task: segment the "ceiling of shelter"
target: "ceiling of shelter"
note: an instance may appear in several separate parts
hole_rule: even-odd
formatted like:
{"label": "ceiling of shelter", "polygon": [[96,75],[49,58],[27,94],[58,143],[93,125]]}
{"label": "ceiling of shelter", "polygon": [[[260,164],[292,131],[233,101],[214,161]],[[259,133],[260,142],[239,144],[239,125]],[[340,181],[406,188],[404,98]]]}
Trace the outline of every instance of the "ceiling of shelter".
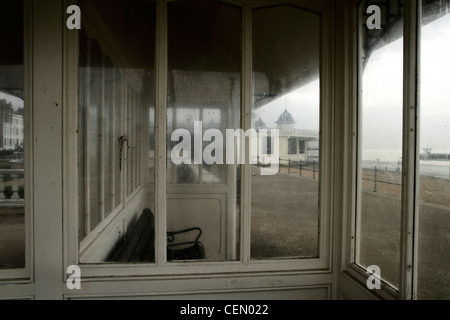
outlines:
{"label": "ceiling of shelter", "polygon": [[[320,20],[318,15],[290,6],[281,6],[255,10],[253,20],[253,70],[255,74],[255,100],[258,107],[279,96],[294,90],[318,78],[319,74],[320,38]],[[176,70],[178,74],[186,75],[193,72],[210,73],[217,77],[217,73],[224,73],[224,78],[230,78],[230,74],[241,74],[242,38],[241,8],[222,4],[215,1],[197,0],[168,3],[168,52],[169,70]],[[81,7],[86,6],[89,12],[96,11],[127,56],[133,67],[154,68],[148,61],[154,58],[154,35],[150,34],[154,26],[143,12],[156,9],[147,1],[103,0],[82,0]],[[186,85],[183,94],[183,87],[179,85],[177,95],[180,100],[184,94],[191,95],[191,85]],[[209,81],[207,76],[195,76],[196,81],[202,80]],[[179,83],[186,82],[186,79],[180,79]]]}
{"label": "ceiling of shelter", "polygon": [[220,4],[210,1],[189,1],[168,4],[168,35],[169,69],[174,70],[210,72],[239,73],[241,68],[240,58],[241,54],[241,12],[239,8]]}
{"label": "ceiling of shelter", "polygon": [[[177,76],[182,74],[186,77],[187,72],[210,73],[212,78],[196,76],[191,79],[197,81],[203,79],[205,83],[197,83],[203,87],[211,86],[210,80],[217,77],[217,73],[223,73],[223,79],[230,78],[230,85],[234,85],[235,76],[240,74],[242,67],[242,28],[240,8],[228,6],[210,1],[191,1],[170,4],[168,17],[169,21],[169,69],[178,71],[172,75],[177,86],[176,94],[179,101],[184,96],[192,96],[192,86],[188,84],[189,79],[176,79]],[[254,11],[252,31],[253,35],[253,44],[254,100],[257,108],[280,96],[307,84],[319,77],[320,45],[320,19],[318,15],[290,6],[278,6]]]}
{"label": "ceiling of shelter", "polygon": [[[155,2],[151,1],[125,0],[80,0],[80,7],[83,14],[82,19],[86,18],[90,21],[92,31],[98,32],[103,39],[96,39],[99,40],[114,42],[113,48],[117,48],[126,60],[120,63],[125,67],[135,68],[154,69],[155,49],[156,7]],[[89,36],[94,37],[91,33]]]}
{"label": "ceiling of shelter", "polygon": [[267,93],[255,89],[255,104],[257,108],[269,102],[273,99],[297,89],[319,78],[321,27],[319,15],[291,6],[280,6],[255,10],[253,16],[253,71],[258,74],[267,78]]}

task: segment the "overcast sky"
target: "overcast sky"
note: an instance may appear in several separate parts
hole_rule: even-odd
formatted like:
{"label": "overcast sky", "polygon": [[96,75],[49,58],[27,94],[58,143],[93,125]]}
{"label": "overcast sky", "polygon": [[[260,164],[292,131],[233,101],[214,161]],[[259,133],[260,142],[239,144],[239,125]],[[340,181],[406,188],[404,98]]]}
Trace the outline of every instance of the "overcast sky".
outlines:
{"label": "overcast sky", "polygon": [[6,100],[8,104],[8,102],[12,103],[14,110],[16,110],[19,108],[23,108],[23,104],[24,104],[23,100],[19,98],[8,94],[0,91],[0,100]]}
{"label": "overcast sky", "polygon": [[255,112],[256,118],[260,117],[265,123],[268,128],[276,128],[277,126],[276,122],[278,118],[284,111],[286,109],[290,112],[296,121],[295,127],[301,129],[318,130],[319,126],[319,115],[320,95],[319,80],[317,80],[288,94],[281,97],[265,105]]}
{"label": "overcast sky", "polygon": [[450,13],[445,16],[428,25],[423,28],[422,73],[421,108],[422,118],[421,124],[422,128],[421,142],[422,147],[430,147],[450,152]]}
{"label": "overcast sky", "polygon": [[[363,145],[364,149],[401,150],[402,144],[403,55],[402,44],[403,39],[399,39],[374,52],[364,73],[363,118]],[[450,14],[424,27],[422,31],[421,119],[421,146],[433,148],[433,152],[450,152]],[[316,81],[274,101],[256,111],[256,115],[261,117],[268,126],[275,127],[275,122],[286,106],[297,122],[296,127],[306,129],[318,129],[319,121],[319,83]]]}
{"label": "overcast sky", "polygon": [[[374,52],[364,74],[364,95],[363,102],[364,106],[363,119],[364,126],[363,137],[363,147],[371,149],[401,149],[402,143],[401,137],[402,109],[402,78],[403,72],[402,63],[403,59],[402,46],[402,38]],[[422,28],[421,87],[421,147],[430,147],[436,152],[450,152],[450,31],[450,15],[447,15]]]}

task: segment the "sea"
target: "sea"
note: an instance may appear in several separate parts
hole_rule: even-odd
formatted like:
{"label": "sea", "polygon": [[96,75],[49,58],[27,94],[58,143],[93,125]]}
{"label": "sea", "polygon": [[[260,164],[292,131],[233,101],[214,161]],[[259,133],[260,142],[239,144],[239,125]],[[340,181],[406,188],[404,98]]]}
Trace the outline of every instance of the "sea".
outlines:
{"label": "sea", "polygon": [[[377,149],[364,149],[362,153],[362,167],[365,169],[374,169],[376,166],[378,170],[393,172],[401,172],[402,164],[402,150],[392,149],[383,150]],[[450,179],[450,160],[421,160],[420,162],[420,174],[422,175]],[[450,150],[432,150],[431,154],[450,154]]]}

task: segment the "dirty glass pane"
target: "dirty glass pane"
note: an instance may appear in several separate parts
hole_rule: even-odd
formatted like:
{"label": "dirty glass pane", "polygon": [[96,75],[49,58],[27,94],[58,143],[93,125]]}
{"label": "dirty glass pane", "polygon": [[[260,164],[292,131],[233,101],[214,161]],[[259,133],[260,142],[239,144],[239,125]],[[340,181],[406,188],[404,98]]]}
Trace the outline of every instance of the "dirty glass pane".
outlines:
{"label": "dirty glass pane", "polygon": [[[239,164],[226,161],[227,153],[235,151],[235,144],[231,140],[231,149],[227,144],[229,139],[226,138],[227,129],[234,131],[240,127],[241,45],[241,8],[226,5],[213,1],[185,1],[168,3],[168,109],[167,116],[168,134],[167,193],[168,201],[167,228],[168,232],[196,228],[200,228],[168,238],[168,260],[201,259],[203,256],[207,260],[234,260],[239,258],[238,247],[239,205]],[[201,229],[200,241],[204,248],[205,256],[190,254],[182,256],[174,251],[180,252],[199,249],[196,239]]]}
{"label": "dirty glass pane", "polygon": [[88,188],[89,192],[88,196],[90,197],[89,205],[90,229],[93,230],[101,222],[103,214],[101,205],[103,200],[101,193],[102,169],[101,164],[103,164],[101,157],[102,153],[102,145],[103,137],[101,132],[103,119],[101,115],[103,107],[103,101],[104,97],[103,92],[103,55],[97,41],[91,38],[90,43],[90,53],[88,57],[90,62],[89,76],[88,80],[87,111],[87,166],[89,170]]}
{"label": "dirty glass pane", "polygon": [[[133,230],[137,230],[138,222],[144,207],[154,211],[154,191],[153,185],[154,149],[154,121],[155,73],[154,69],[156,5],[153,1],[142,2],[114,0],[81,0],[80,5],[85,19],[79,32],[78,145],[79,208],[78,223],[81,262],[128,262],[119,257],[123,245],[132,237]],[[153,262],[153,247],[148,244],[153,242],[153,228],[148,228],[149,240],[144,246],[150,250],[143,261],[132,260],[132,262]]]}
{"label": "dirty glass pane", "polygon": [[450,1],[431,1],[423,1],[422,12],[421,50],[420,105],[420,155],[418,249],[418,286],[417,295],[419,299],[450,299],[450,92],[447,87],[450,82],[450,61],[445,53],[450,51]]}
{"label": "dirty glass pane", "polygon": [[[400,241],[402,152],[403,96],[403,1],[363,1],[360,6],[359,26],[360,40],[359,44],[360,88],[359,115],[359,142],[358,159],[359,163],[357,193],[356,242],[356,263],[363,267],[376,266],[380,268],[382,278],[397,288],[399,283]],[[381,18],[380,29],[369,29],[368,20],[371,15],[366,13],[368,6],[375,4],[381,9]]]}
{"label": "dirty glass pane", "polygon": [[23,268],[25,264],[25,221],[24,198],[24,110],[28,102],[24,100],[24,36],[23,1],[7,1],[2,4],[2,11],[8,13],[1,16],[0,23],[1,30],[0,41],[2,48],[0,52],[0,176],[0,269],[11,268]]}
{"label": "dirty glass pane", "polygon": [[[320,63],[320,16],[289,5],[253,10],[253,106],[252,129],[256,134],[258,147],[252,152],[251,207],[251,259],[303,257],[318,257],[319,221],[319,162],[320,92],[319,67]],[[303,142],[303,149],[298,148]]]}

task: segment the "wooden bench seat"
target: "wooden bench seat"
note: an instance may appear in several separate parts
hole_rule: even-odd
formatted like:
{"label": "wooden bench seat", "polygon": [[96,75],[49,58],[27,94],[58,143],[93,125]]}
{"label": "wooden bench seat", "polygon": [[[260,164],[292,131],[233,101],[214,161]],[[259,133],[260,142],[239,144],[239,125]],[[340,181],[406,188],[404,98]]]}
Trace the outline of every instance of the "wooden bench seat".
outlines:
{"label": "wooden bench seat", "polygon": [[126,236],[126,238],[122,245],[121,245],[112,259],[112,261],[119,262],[150,262],[154,261],[154,217],[150,209],[145,208],[138,220]]}
{"label": "wooden bench seat", "polygon": [[[154,262],[154,230],[155,226],[154,221],[154,216],[150,209],[146,208],[132,228],[128,232],[123,242],[109,261],[122,263],[137,262]],[[202,233],[201,229],[197,227],[187,229],[178,231],[167,232],[167,237],[168,243],[167,254],[168,260],[197,260],[206,258],[203,246],[199,239]],[[175,243],[175,236],[181,234],[185,233],[197,230],[198,234],[194,241]]]}

